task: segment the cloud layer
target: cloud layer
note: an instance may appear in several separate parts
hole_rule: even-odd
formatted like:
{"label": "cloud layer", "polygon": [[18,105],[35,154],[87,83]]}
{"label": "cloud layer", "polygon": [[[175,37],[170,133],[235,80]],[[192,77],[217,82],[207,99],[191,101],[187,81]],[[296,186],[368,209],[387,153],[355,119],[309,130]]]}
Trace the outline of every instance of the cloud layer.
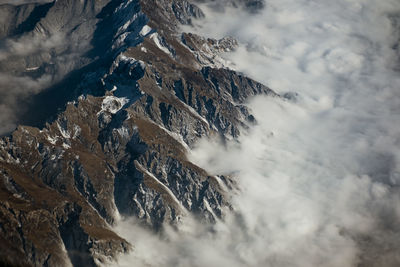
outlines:
{"label": "cloud layer", "polygon": [[[214,226],[200,226],[188,219],[180,234],[167,230],[164,237],[155,236],[138,228],[132,231],[131,241],[138,247],[136,253],[121,260],[120,264],[136,261],[154,266],[338,266],[400,266],[400,209],[398,204],[400,200],[400,79],[396,46],[399,40],[398,19],[400,15],[400,2],[393,0],[382,1],[366,0],[351,1],[267,0],[263,11],[253,15],[235,8],[215,12],[202,4],[207,19],[198,21],[196,29],[199,34],[219,38],[228,35],[236,37],[242,44],[236,52],[226,55],[232,67],[266,84],[283,95],[285,99],[258,97],[248,102],[259,124],[237,141],[224,146],[212,140],[202,140],[191,154],[192,160],[214,174],[235,174],[241,191],[233,197],[235,212]],[[119,229],[123,235],[136,224],[122,221]]]}

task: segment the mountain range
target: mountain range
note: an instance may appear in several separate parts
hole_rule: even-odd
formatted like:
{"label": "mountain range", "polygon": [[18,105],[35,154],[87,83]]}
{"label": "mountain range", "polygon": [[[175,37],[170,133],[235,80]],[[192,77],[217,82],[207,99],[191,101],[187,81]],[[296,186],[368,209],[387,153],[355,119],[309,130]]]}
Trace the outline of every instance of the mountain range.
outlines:
{"label": "mountain range", "polygon": [[[201,222],[212,223],[220,219],[232,208],[228,192],[237,188],[234,177],[227,175],[212,175],[189,160],[187,154],[201,137],[219,138],[222,142],[238,138],[243,130],[257,123],[254,117],[244,103],[250,96],[261,95],[280,98],[274,91],[240,73],[228,69],[220,54],[235,50],[239,44],[234,38],[212,39],[181,31],[181,25],[191,25],[193,20],[200,20],[205,15],[195,3],[182,0],[58,0],[54,1],[25,1],[0,3],[0,84],[2,132],[3,136],[0,140],[0,260],[2,264],[12,266],[95,266],[114,262],[120,255],[132,251],[136,247],[114,231],[113,227],[121,217],[134,217],[145,227],[157,232],[166,224],[176,228],[189,213]],[[229,5],[253,13],[263,6],[263,1],[212,1],[216,9]]]}

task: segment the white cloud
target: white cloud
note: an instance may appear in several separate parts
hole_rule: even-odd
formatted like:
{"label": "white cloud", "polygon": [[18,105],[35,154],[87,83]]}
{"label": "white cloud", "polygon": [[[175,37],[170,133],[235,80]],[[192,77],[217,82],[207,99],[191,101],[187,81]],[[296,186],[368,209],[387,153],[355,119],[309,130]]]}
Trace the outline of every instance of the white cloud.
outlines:
{"label": "white cloud", "polygon": [[[400,74],[395,70],[399,59],[392,47],[400,38],[389,17],[400,13],[400,2],[393,0],[382,1],[364,0],[313,1],[309,0],[267,0],[265,9],[257,15],[234,9],[225,9],[224,13],[214,12],[203,5],[207,18],[198,22],[197,31],[203,35],[219,38],[228,35],[238,38],[242,45],[237,51],[225,56],[233,63],[232,67],[268,85],[279,93],[296,92],[297,98],[290,100],[260,97],[250,100],[249,104],[259,124],[239,138],[239,142],[228,143],[225,147],[211,140],[202,140],[191,154],[191,159],[214,174],[235,173],[241,192],[232,198],[236,212],[228,217],[225,223],[217,223],[215,232],[189,221],[183,234],[167,231],[168,242],[152,235],[153,241],[143,245],[148,249],[154,247],[159,252],[157,258],[165,266],[355,266],[361,263],[371,266],[399,266],[400,228],[399,188],[400,182]],[[141,245],[144,239],[138,238],[132,243]],[[138,251],[134,258],[141,259],[143,255]],[[150,257],[146,263],[157,265]]]}
{"label": "white cloud", "polygon": [[[30,98],[35,95],[46,90],[51,86],[60,81],[68,73],[87,60],[83,58],[80,51],[88,43],[84,40],[78,44],[72,42],[67,42],[65,34],[57,33],[46,35],[39,33],[32,34],[28,33],[16,38],[6,38],[0,41],[0,83],[0,102],[1,108],[4,112],[0,116],[1,125],[0,126],[0,135],[10,133],[21,120],[25,119],[26,105],[20,103],[30,103]],[[54,57],[54,52],[59,53]]]}
{"label": "white cloud", "polygon": [[5,39],[0,48],[0,60],[6,60],[11,57],[21,57],[31,55],[35,53],[46,52],[57,47],[64,45],[66,40],[64,34],[56,33],[49,36],[41,35],[35,35],[33,36],[29,35],[25,35],[17,39]]}

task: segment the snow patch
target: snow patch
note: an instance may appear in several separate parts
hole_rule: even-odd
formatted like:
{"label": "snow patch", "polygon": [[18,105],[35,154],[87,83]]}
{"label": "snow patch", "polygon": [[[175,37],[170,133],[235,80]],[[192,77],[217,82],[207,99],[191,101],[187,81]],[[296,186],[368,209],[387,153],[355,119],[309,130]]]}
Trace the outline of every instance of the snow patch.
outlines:
{"label": "snow patch", "polygon": [[149,34],[152,30],[152,28],[147,25],[144,25],[142,29],[139,34],[144,37]]}
{"label": "snow patch", "polygon": [[65,143],[62,144],[62,145],[64,149],[68,149],[72,147],[71,146]]}
{"label": "snow patch", "polygon": [[172,132],[162,126],[158,125],[157,126],[164,131],[175,140],[178,142],[188,151],[190,150],[189,146],[187,145],[185,141],[184,141],[182,136],[174,132]]}
{"label": "snow patch", "polygon": [[119,35],[125,32],[128,28],[134,21],[138,19],[139,15],[139,13],[138,15],[137,13],[133,15],[131,19],[127,21],[120,27],[119,27],[118,31],[116,35]]}
{"label": "snow patch", "polygon": [[27,71],[34,71],[39,69],[39,67],[30,67],[25,69]]}
{"label": "snow patch", "polygon": [[123,108],[123,106],[129,102],[129,99],[124,97],[119,98],[114,96],[106,96],[103,100],[102,104],[101,111],[96,114],[98,115],[105,111],[110,113],[113,114],[117,113],[119,110]]}
{"label": "snow patch", "polygon": [[129,132],[128,128],[127,128],[124,126],[121,127],[117,129],[116,130],[120,136],[124,139],[128,139],[129,137]]}
{"label": "snow patch", "polygon": [[61,134],[65,139],[69,139],[70,137],[70,133],[61,127],[58,122],[56,123],[59,130]]}
{"label": "snow patch", "polygon": [[122,54],[121,54],[118,59],[120,60],[118,61],[123,61],[128,62],[133,64],[134,63],[138,61],[136,59],[131,57],[127,57],[126,55]]}
{"label": "snow patch", "polygon": [[145,70],[146,65],[143,61],[139,60],[138,62],[143,70],[144,68]]}
{"label": "snow patch", "polygon": [[55,137],[47,136],[47,140],[53,145],[55,145],[59,137],[57,136]]}
{"label": "snow patch", "polygon": [[136,161],[134,162],[137,164],[135,164],[141,172],[149,176],[152,180],[163,188],[173,200],[180,209],[181,211],[186,213],[186,210],[180,202],[169,188],[161,182],[151,173],[144,168],[141,164]]}
{"label": "snow patch", "polygon": [[216,176],[212,176],[218,184],[220,188],[226,192],[230,191],[229,190],[226,186],[225,184],[218,175],[214,175]]}
{"label": "snow patch", "polygon": [[203,201],[203,203],[207,211],[211,213],[211,214],[214,218],[215,220],[219,221],[218,216],[215,214],[208,201],[204,198]]}
{"label": "snow patch", "polygon": [[137,63],[138,64],[139,64],[142,69],[145,69],[146,65],[142,60],[136,60],[135,58],[129,57],[123,54],[120,54],[119,56],[116,64],[118,65],[121,61],[127,62],[129,64],[133,65]]}
{"label": "snow patch", "polygon": [[150,39],[155,43],[157,47],[165,53],[172,57],[173,56],[170,51],[166,46],[161,43],[163,43],[159,35],[157,34],[159,33],[154,33],[150,35]]}
{"label": "snow patch", "polygon": [[187,109],[194,117],[202,121],[209,127],[209,124],[207,120],[203,117],[194,109],[190,106],[185,103],[179,99],[179,100]]}
{"label": "snow patch", "polygon": [[74,125],[73,130],[74,128],[74,134],[72,138],[75,139],[79,136],[81,132],[81,128],[77,125]]}

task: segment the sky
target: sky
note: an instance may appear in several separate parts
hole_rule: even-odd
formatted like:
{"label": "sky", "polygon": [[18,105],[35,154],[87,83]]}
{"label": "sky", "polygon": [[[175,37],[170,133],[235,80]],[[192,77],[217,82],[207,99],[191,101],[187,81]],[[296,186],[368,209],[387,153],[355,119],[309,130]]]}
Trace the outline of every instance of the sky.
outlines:
{"label": "sky", "polygon": [[200,5],[206,17],[195,22],[194,28],[183,28],[207,37],[221,38],[228,35],[238,39],[240,46],[236,51],[223,55],[229,62],[228,67],[241,72],[273,89],[284,98],[274,98],[262,96],[249,99],[247,104],[251,109],[258,123],[236,140],[223,145],[216,140],[202,139],[190,153],[190,159],[212,174],[234,174],[241,191],[232,194],[234,212],[212,226],[201,226],[189,218],[178,233],[168,229],[162,238],[142,229],[131,219],[120,223],[117,230],[135,245],[136,251],[120,259],[119,266],[128,266],[133,263],[151,266],[337,266],[400,266],[400,190],[400,96],[399,51],[395,49],[400,37],[400,2],[395,0],[378,1],[374,0],[265,0],[264,9],[256,13],[237,8],[220,8],[204,3]]}

